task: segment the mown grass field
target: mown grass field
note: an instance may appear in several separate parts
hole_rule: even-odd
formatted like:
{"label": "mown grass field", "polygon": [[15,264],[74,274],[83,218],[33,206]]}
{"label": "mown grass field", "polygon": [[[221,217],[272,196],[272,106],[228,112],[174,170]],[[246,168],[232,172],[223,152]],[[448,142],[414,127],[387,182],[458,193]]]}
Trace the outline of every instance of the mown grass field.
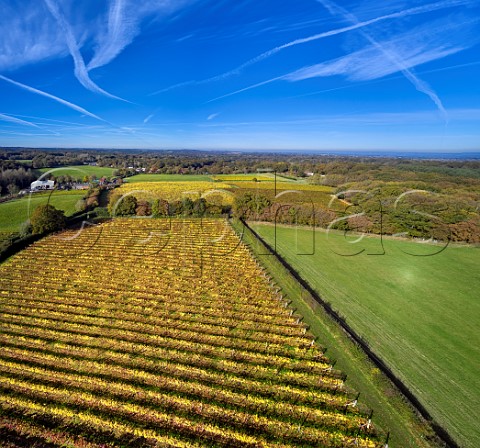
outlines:
{"label": "mown grass field", "polygon": [[265,270],[260,267],[225,220],[201,219],[155,220],[119,219],[86,230],[75,238],[76,230],[45,238],[0,265],[0,344],[0,436],[27,442],[37,436],[38,446],[102,447],[106,446],[280,448],[312,447],[383,447],[385,436],[371,425],[368,409],[355,402],[355,393],[344,383],[342,373],[333,368],[294,310],[290,309]]}
{"label": "mown grass field", "polygon": [[133,176],[125,178],[123,182],[132,183],[157,182],[212,182],[212,177],[205,175],[195,175],[155,174],[138,174]]}
{"label": "mown grass field", "polygon": [[55,207],[64,211],[67,217],[75,212],[75,205],[79,199],[84,198],[85,192],[73,191],[55,191],[51,193],[35,193],[31,195],[27,194],[24,198],[3,203],[0,204],[0,233],[9,233],[18,232],[25,221],[28,220],[31,214],[39,205],[49,203]]}
{"label": "mown grass field", "polygon": [[268,174],[260,174],[250,173],[248,174],[226,174],[216,175],[212,176],[212,179],[219,181],[254,181],[255,179],[258,181],[273,181],[275,176]]}
{"label": "mown grass field", "polygon": [[292,181],[280,180],[278,178],[276,183],[270,180],[266,181],[252,182],[254,181],[224,181],[226,182],[239,187],[240,188],[248,189],[269,190],[275,190],[280,191],[293,190],[297,190],[303,192],[320,192],[327,193],[331,194],[334,190],[332,187],[302,183],[296,183]]}
{"label": "mown grass field", "polygon": [[[440,425],[446,428],[462,447],[480,447],[480,433],[478,424],[480,387],[479,375],[480,339],[478,324],[480,317],[480,303],[477,298],[480,287],[480,249],[472,247],[449,247],[435,256],[415,256],[407,254],[426,255],[438,251],[441,247],[384,238],[385,255],[374,255],[382,252],[379,237],[367,238],[356,244],[350,243],[356,238],[352,237],[346,241],[343,235],[316,231],[315,255],[298,255],[312,253],[312,230],[277,226],[276,248],[310,284],[345,317],[350,326],[366,338],[372,349],[382,357],[426,407]],[[274,226],[255,224],[254,228],[270,245],[275,245]],[[359,255],[351,256],[362,250]]]}
{"label": "mown grass field", "polygon": [[77,165],[79,166],[74,166],[54,168],[42,168],[38,170],[42,173],[50,172],[55,177],[68,175],[77,180],[81,181],[86,176],[96,176],[97,178],[106,177],[112,177],[115,170],[113,168],[107,167],[84,165]]}

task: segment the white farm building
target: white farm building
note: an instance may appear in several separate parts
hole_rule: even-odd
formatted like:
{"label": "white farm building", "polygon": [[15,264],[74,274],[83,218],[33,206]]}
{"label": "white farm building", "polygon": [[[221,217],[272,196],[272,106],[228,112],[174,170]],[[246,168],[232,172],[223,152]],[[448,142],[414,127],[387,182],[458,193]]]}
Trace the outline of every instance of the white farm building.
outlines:
{"label": "white farm building", "polygon": [[49,190],[54,188],[54,186],[55,182],[51,180],[45,180],[47,181],[40,180],[39,181],[35,181],[31,183],[30,189],[31,191],[40,190]]}

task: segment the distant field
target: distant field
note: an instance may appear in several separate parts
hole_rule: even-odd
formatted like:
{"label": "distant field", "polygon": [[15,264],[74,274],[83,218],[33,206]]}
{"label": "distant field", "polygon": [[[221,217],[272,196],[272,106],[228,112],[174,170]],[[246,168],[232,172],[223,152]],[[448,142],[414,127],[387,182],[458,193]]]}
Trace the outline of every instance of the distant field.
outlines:
{"label": "distant field", "polygon": [[[480,334],[478,330],[480,307],[478,296],[480,289],[480,250],[472,247],[449,247],[440,254],[432,256],[412,256],[404,252],[424,255],[438,251],[439,247],[389,239],[384,241],[386,255],[373,255],[381,252],[380,238],[367,238],[356,244],[347,243],[342,235],[336,233],[328,238],[325,232],[316,231],[315,255],[296,255],[311,252],[313,243],[311,230],[277,226],[277,249],[326,300],[347,319],[348,323],[369,342],[372,349],[384,359],[422,402],[438,422],[456,438],[462,447],[480,447],[480,435],[478,428],[480,382],[478,373],[480,354]],[[257,224],[253,228],[274,246],[274,226]],[[364,252],[356,256],[342,256],[356,253],[364,248]]]}
{"label": "distant field", "polygon": [[[275,202],[275,184],[273,174],[262,174],[258,176],[254,174],[215,175],[211,177],[202,175],[140,174],[131,177],[125,178],[123,186],[119,189],[115,190],[114,195],[118,196],[136,190],[142,190],[143,192],[134,193],[137,199],[151,200],[155,198],[161,198],[169,201],[181,199],[185,193],[191,197],[197,198],[198,194],[190,194],[196,191],[203,193],[209,190],[219,189],[228,190],[236,195],[249,192],[265,196]],[[309,204],[313,203],[317,206],[328,207],[334,188],[320,185],[312,185],[300,182],[277,180],[277,194],[282,192],[293,191],[282,195],[282,201],[290,203],[304,203]],[[255,176],[258,181],[252,181]]]}
{"label": "distant field", "polygon": [[55,176],[69,175],[75,179],[82,180],[85,175],[90,176],[94,175],[98,178],[104,177],[112,177],[115,170],[113,168],[107,167],[94,166],[86,165],[77,165],[79,166],[74,166],[55,168],[44,168],[37,170],[43,173],[48,172]]}
{"label": "distant field", "polygon": [[241,181],[239,182],[248,181],[254,181],[254,179],[261,181],[274,181],[274,175],[259,174],[255,174],[249,173],[251,174],[230,174],[232,175],[225,174],[212,176],[213,180],[226,181]]}
{"label": "distant field", "polygon": [[[183,200],[186,196],[193,200],[200,198],[201,196],[213,198],[213,195],[221,195],[224,199],[223,204],[231,204],[233,200],[232,194],[223,190],[228,190],[229,185],[222,183],[215,183],[206,181],[164,182],[157,181],[157,182],[124,183],[121,187],[114,190],[111,195],[111,200],[115,201],[123,195],[131,193],[138,199],[152,201],[155,199],[161,199],[169,201]],[[216,193],[217,189],[221,192]]]}
{"label": "distant field", "polygon": [[276,177],[277,182],[300,183],[299,184],[305,183],[305,179],[301,178],[297,178],[290,176],[285,176],[277,173],[275,177],[275,174],[276,173],[250,173],[246,174],[222,174],[213,176],[214,178],[227,181],[252,181],[255,179],[260,182],[265,181],[270,182],[275,181]]}
{"label": "distant field", "polygon": [[0,233],[18,232],[22,224],[28,219],[30,215],[37,206],[48,203],[59,209],[64,210],[67,216],[75,213],[75,205],[78,200],[83,198],[86,192],[80,192],[74,191],[64,192],[54,191],[50,197],[49,193],[37,193],[18,200],[11,201],[0,204]]}
{"label": "distant field", "polygon": [[[303,184],[301,183],[306,183],[306,178],[297,178],[290,176],[286,175],[282,175],[277,173],[277,181],[288,182],[298,183]],[[273,177],[274,177],[273,173],[272,176]]]}
{"label": "distant field", "polygon": [[212,181],[211,177],[204,175],[188,175],[154,174],[139,174],[124,179],[124,182],[130,183],[151,182],[190,182],[188,181],[195,182],[201,181],[206,182],[210,182]]}
{"label": "distant field", "polygon": [[[139,174],[124,179],[124,181],[129,183],[148,182],[164,182],[168,181],[172,182],[205,181],[238,182],[243,184],[247,183],[256,185],[260,183],[267,182],[273,184],[275,179],[274,174],[264,173],[258,174],[251,173],[247,174],[225,174],[208,176],[210,175],[193,175],[187,174],[183,175],[179,174]],[[277,175],[277,181],[280,186],[282,185],[286,188],[285,184],[288,184],[290,189],[292,183],[299,185],[305,185],[302,180],[297,181]],[[306,189],[317,189],[313,186],[307,186]],[[255,178],[258,182],[254,182]]]}
{"label": "distant field", "polygon": [[[322,192],[331,194],[335,190],[331,187],[320,185],[314,185],[303,183],[297,183],[285,181],[284,180],[280,181],[277,178],[276,187],[277,190],[290,190],[309,191]],[[264,189],[275,190],[275,182],[270,181],[262,181],[258,182],[246,181],[241,182],[235,181],[225,181],[237,186],[240,188],[257,189]]]}
{"label": "distant field", "polygon": [[[332,198],[334,188],[325,186],[300,183],[277,181],[276,190],[277,197],[275,197],[275,182],[252,182],[248,181],[242,182],[229,182],[227,179],[225,182],[232,186],[236,190],[232,190],[237,194],[245,192],[249,192],[253,194],[265,196],[273,202],[277,202],[295,204],[304,204],[308,205],[313,203],[315,207],[329,208],[329,204]],[[338,201],[333,204],[333,207],[338,207]]]}

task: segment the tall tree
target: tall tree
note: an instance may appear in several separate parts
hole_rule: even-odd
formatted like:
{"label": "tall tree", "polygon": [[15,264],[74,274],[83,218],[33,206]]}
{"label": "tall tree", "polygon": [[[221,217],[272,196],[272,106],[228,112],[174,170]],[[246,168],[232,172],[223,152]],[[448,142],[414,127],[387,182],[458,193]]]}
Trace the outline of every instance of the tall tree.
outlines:
{"label": "tall tree", "polygon": [[42,234],[47,232],[51,232],[63,229],[66,225],[66,219],[63,211],[57,209],[50,204],[45,204],[37,207],[32,214],[31,218],[32,234]]}

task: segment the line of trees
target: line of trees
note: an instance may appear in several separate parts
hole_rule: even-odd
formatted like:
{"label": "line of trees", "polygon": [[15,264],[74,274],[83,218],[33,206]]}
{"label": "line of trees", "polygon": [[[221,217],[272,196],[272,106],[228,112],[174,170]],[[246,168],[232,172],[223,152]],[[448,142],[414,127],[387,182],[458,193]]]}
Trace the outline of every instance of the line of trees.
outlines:
{"label": "line of trees", "polygon": [[23,166],[18,168],[0,170],[0,195],[13,195],[17,194],[20,190],[24,188],[28,188],[33,181],[37,178],[36,174],[30,169],[25,169]]}
{"label": "line of trees", "polygon": [[[207,201],[205,198],[191,199],[187,197],[180,200],[170,202],[160,198],[152,201],[139,200],[133,195],[123,197],[119,202],[115,198],[108,203],[108,216],[142,216],[163,217],[186,216],[197,217],[227,215],[231,213],[231,206],[227,205],[221,205]],[[97,210],[105,217],[105,212]]]}
{"label": "line of trees", "polygon": [[263,221],[282,224],[304,225],[366,233],[395,235],[399,234],[409,237],[475,243],[480,243],[480,218],[475,210],[454,202],[449,203],[448,198],[433,196],[420,192],[407,195],[395,204],[398,195],[388,196],[385,192],[378,196],[373,195],[363,198],[358,194],[348,196],[346,204],[341,208],[331,209],[312,203],[298,203],[276,202],[264,195],[247,192],[236,198],[233,208],[234,216],[247,220]]}
{"label": "line of trees", "polygon": [[472,180],[478,181],[474,184],[478,187],[480,180],[480,160],[432,160],[337,156],[302,154],[243,153],[188,151],[126,151],[86,150],[82,149],[72,150],[37,150],[22,148],[0,149],[0,169],[18,168],[21,164],[27,168],[55,167],[87,164],[91,163],[115,168],[119,170],[135,172],[135,168],[145,168],[145,172],[171,174],[212,174],[253,173],[260,169],[270,169],[285,175],[305,177],[307,173],[313,173],[312,181],[336,186],[348,182],[359,182],[371,180],[393,181],[400,180],[425,180],[429,182],[468,183]]}

